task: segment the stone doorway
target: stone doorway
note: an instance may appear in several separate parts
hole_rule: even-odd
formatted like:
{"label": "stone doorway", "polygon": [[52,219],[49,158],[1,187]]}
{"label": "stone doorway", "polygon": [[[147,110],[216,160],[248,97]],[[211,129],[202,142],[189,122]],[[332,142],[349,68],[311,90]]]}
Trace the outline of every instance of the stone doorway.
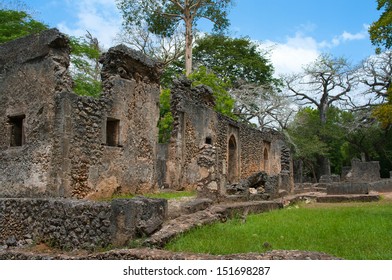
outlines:
{"label": "stone doorway", "polygon": [[229,138],[228,147],[228,183],[231,184],[238,182],[238,147],[237,142],[234,135],[233,135]]}

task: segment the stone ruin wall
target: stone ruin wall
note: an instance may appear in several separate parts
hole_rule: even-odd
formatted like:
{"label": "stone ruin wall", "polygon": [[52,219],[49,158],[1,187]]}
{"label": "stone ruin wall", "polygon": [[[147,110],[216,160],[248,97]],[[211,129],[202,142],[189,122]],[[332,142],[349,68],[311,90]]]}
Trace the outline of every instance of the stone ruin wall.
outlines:
{"label": "stone ruin wall", "polygon": [[134,199],[118,199],[111,202],[95,202],[79,200],[53,199],[4,198],[0,200],[0,245],[14,246],[38,244],[42,242],[54,247],[68,250],[75,249],[86,249],[93,250],[110,246],[126,246],[133,240],[150,235],[160,229],[167,216],[167,201],[160,199],[151,199],[139,197]]}
{"label": "stone ruin wall", "polygon": [[[292,175],[290,154],[284,143],[282,136],[273,131],[263,132],[252,128],[217,113],[213,110],[214,102],[210,90],[202,86],[192,88],[189,80],[183,79],[176,82],[172,90],[172,112],[174,119],[174,127],[168,150],[166,184],[178,189],[182,188],[199,189],[204,186],[216,192],[217,196],[225,194],[226,183],[238,182],[258,172],[265,171],[271,176],[278,176],[284,169],[288,177],[285,183],[289,184],[287,191],[292,188]],[[235,138],[236,154],[235,167],[231,167],[229,161],[229,144],[231,136]],[[237,176],[231,177],[233,169]],[[268,153],[266,160],[264,152]]]}
{"label": "stone ruin wall", "polygon": [[[71,197],[82,198],[89,195],[110,196],[114,191],[122,192],[141,193],[156,189],[156,148],[158,129],[156,125],[159,115],[159,64],[123,46],[112,48],[102,57],[103,68],[102,72],[103,92],[100,98],[82,97],[71,92],[72,82],[67,70],[69,63],[69,48],[67,38],[56,30],[52,29],[5,44],[0,47],[0,123],[6,128],[4,133],[0,134],[0,197]],[[19,119],[22,115],[25,144],[10,148],[10,121],[15,116]],[[107,142],[107,126],[111,120],[117,127],[110,146]]]}
{"label": "stone ruin wall", "polygon": [[[0,197],[15,196],[58,196],[59,182],[56,175],[58,171],[57,167],[53,164],[55,151],[59,144],[59,138],[56,131],[57,119],[55,112],[57,104],[55,96],[65,91],[70,91],[71,81],[67,71],[69,63],[69,48],[65,36],[51,30],[40,34],[26,37],[0,46],[0,126],[3,130],[0,134]],[[23,145],[10,147],[11,135],[11,122],[19,119],[23,124]]]}
{"label": "stone ruin wall", "polygon": [[[158,75],[152,61],[149,67],[150,75],[155,75],[149,80],[146,74],[144,80],[139,79],[142,74],[135,67],[142,67],[141,62],[134,59],[136,54],[124,46],[109,49],[103,58],[103,71],[102,71],[104,91],[101,98],[80,97],[73,94],[67,95],[63,103],[65,109],[63,119],[68,120],[69,131],[64,133],[69,139],[64,153],[67,154],[68,167],[69,173],[64,178],[65,189],[71,189],[71,196],[79,198],[90,196],[110,196],[112,192],[133,193],[143,193],[155,191],[157,185],[155,156],[158,130],[156,125],[159,114],[159,86]],[[107,139],[109,131],[108,126],[111,121],[117,126],[117,131],[112,135],[114,143],[109,144]]]}

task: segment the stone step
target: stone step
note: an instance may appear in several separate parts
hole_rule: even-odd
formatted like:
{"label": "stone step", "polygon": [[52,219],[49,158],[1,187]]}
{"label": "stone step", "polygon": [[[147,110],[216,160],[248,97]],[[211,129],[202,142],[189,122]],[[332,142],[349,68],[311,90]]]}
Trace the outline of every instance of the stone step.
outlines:
{"label": "stone step", "polygon": [[142,245],[157,248],[161,248],[173,238],[196,227],[214,223],[215,222],[224,222],[232,218],[240,218],[246,220],[246,216],[249,214],[254,214],[271,211],[272,210],[283,208],[283,204],[279,202],[269,201],[250,201],[246,202],[214,205],[208,209],[190,214],[184,215],[166,222],[163,226],[162,229],[155,233],[144,241]]}

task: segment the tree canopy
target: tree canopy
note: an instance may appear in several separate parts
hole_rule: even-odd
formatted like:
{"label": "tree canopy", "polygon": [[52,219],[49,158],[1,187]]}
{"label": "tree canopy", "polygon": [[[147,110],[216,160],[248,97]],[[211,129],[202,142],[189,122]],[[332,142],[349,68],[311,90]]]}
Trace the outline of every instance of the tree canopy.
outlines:
{"label": "tree canopy", "polygon": [[137,25],[141,26],[146,24],[149,31],[169,37],[173,34],[182,21],[185,26],[185,67],[187,76],[192,72],[192,56],[193,30],[199,19],[204,18],[213,22],[214,31],[220,31],[228,27],[229,23],[227,16],[227,12],[232,0],[142,0],[117,0],[117,5],[123,15],[125,28]]}
{"label": "tree canopy", "polygon": [[9,10],[5,9],[0,9],[0,44],[22,37],[42,31],[48,28],[48,26],[34,19],[33,19],[31,15],[24,11]]}
{"label": "tree canopy", "polygon": [[230,83],[235,87],[244,84],[269,85],[278,83],[278,80],[273,77],[274,71],[274,67],[267,57],[267,53],[262,50],[253,42],[248,37],[238,38],[232,38],[221,34],[205,35],[197,40],[194,49],[194,63],[197,65],[202,65],[213,71],[219,77]]}
{"label": "tree canopy", "polygon": [[371,25],[369,29],[370,38],[373,45],[377,46],[377,52],[381,52],[381,47],[384,47],[386,49],[390,49],[392,46],[392,0],[377,0],[378,5],[377,8],[379,10],[383,10],[383,12],[378,20]]}
{"label": "tree canopy", "polygon": [[95,38],[88,32],[86,36],[80,38],[70,37],[71,55],[71,65],[72,63],[71,72],[74,83],[73,89],[77,95],[98,97],[101,92],[101,81],[100,77],[101,67],[99,59],[102,52],[100,48],[98,40]]}

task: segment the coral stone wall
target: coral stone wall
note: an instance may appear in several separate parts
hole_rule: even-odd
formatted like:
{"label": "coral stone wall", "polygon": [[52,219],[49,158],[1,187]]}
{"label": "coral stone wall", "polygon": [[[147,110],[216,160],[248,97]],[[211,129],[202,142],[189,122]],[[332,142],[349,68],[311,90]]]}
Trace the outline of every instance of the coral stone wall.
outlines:
{"label": "coral stone wall", "polygon": [[159,64],[139,53],[121,45],[110,49],[101,57],[103,91],[100,98],[78,96],[71,91],[72,83],[68,71],[70,51],[67,38],[57,30],[52,29],[5,44],[0,45],[0,124],[4,131],[0,135],[0,197],[73,197],[77,198],[109,196],[115,192],[141,193],[154,191],[157,186],[157,168],[156,164],[158,132],[157,123],[159,115],[160,71]]}
{"label": "coral stone wall", "polygon": [[[59,192],[59,185],[56,179],[58,168],[52,164],[53,154],[58,144],[55,109],[57,105],[55,95],[71,90],[71,80],[67,71],[69,63],[69,48],[67,38],[56,30],[49,30],[42,33],[30,36],[4,44],[0,45],[0,125],[1,129],[0,136],[0,197],[30,196],[57,196]],[[13,120],[20,121],[16,126],[20,128],[18,144],[13,143],[13,131],[14,127]]]}
{"label": "coral stone wall", "polygon": [[72,249],[76,248],[91,249],[112,245],[123,246],[135,238],[149,235],[158,230],[166,218],[167,214],[167,201],[159,199],[136,198],[131,200],[121,199],[110,202],[103,202],[99,203],[80,200],[58,199],[10,199],[0,199],[0,244],[11,246],[23,245],[42,242],[52,246],[64,249]]}
{"label": "coral stone wall", "polygon": [[292,189],[290,154],[285,145],[282,135],[274,131],[260,131],[226,117],[214,111],[214,100],[210,89],[202,86],[192,87],[190,81],[184,78],[176,81],[172,89],[171,106],[174,122],[174,127],[168,150],[168,158],[166,167],[166,185],[176,189],[185,188],[206,188],[218,195],[225,195],[225,188],[228,183],[236,183],[262,170],[271,176],[278,176],[284,168],[289,177],[284,181],[290,184],[286,189]]}

